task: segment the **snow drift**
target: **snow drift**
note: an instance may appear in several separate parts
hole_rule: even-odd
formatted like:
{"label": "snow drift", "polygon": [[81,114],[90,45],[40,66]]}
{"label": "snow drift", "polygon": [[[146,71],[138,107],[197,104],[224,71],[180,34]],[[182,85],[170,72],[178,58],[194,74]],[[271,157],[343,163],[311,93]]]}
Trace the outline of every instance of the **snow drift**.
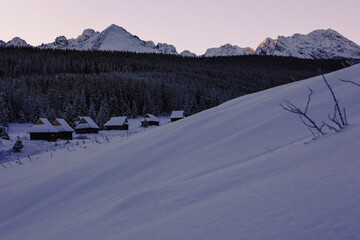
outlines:
{"label": "snow drift", "polygon": [[216,107],[171,124],[136,135],[123,142],[99,145],[74,152],[57,152],[51,158],[49,153],[43,153],[37,161],[27,162],[21,166],[0,170],[0,239],[355,239],[360,237],[360,194],[359,190],[360,152],[360,107],[359,103],[360,88],[338,81],[339,78],[360,82],[360,64],[326,75],[341,103],[347,109],[349,126],[339,133],[330,133],[314,141],[311,135],[296,116],[282,110],[278,104],[287,99],[300,106],[305,106],[309,86],[315,91],[310,105],[309,114],[318,121],[325,120],[333,108],[331,96],[320,76],[238,98]]}

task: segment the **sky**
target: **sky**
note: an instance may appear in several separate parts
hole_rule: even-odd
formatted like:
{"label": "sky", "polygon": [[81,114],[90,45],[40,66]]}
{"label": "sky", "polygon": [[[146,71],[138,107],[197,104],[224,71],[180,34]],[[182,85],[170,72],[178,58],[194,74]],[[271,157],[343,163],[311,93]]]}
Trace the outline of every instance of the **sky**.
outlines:
{"label": "sky", "polygon": [[143,40],[172,44],[176,47],[178,52],[189,50],[197,54],[204,54],[207,48],[218,47],[227,43],[244,47],[251,47],[255,49],[266,37],[276,38],[278,35],[289,36],[295,33],[306,34],[314,30],[331,28],[360,45],[360,33],[358,29],[360,0],[304,0],[300,1],[286,0],[147,0],[51,0],[0,0],[0,39],[6,42],[17,36],[36,46],[45,43],[53,42],[57,36],[62,35],[68,38],[75,38],[81,34],[84,29],[91,28],[97,31],[102,31],[111,24],[115,24],[124,28],[129,32]]}

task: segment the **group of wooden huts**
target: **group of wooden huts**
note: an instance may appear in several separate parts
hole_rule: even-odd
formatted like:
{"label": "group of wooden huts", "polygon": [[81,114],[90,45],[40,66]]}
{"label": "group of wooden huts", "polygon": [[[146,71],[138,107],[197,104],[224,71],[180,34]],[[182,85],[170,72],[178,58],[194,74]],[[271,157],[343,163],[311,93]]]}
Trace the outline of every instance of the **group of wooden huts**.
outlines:
{"label": "group of wooden huts", "polygon": [[[98,133],[99,127],[91,117],[85,116],[79,116],[75,121],[73,125],[75,129],[75,131],[64,119],[58,118],[51,124],[47,118],[39,118],[29,131],[30,135],[30,140],[40,140],[55,141],[58,139],[68,140],[72,140],[74,131],[78,134],[93,133]],[[129,130],[129,125],[127,117],[113,117],[104,124],[104,130]],[[141,125],[144,127],[160,124],[160,120],[152,114],[146,114],[141,121]],[[171,122],[184,118],[184,111],[173,111],[170,117]]]}

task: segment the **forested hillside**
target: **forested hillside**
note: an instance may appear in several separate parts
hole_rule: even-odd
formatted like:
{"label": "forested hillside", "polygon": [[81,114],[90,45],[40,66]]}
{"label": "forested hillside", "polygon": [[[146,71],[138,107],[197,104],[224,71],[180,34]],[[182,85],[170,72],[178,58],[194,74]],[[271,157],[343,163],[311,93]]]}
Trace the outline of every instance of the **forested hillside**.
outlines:
{"label": "forested hillside", "polygon": [[123,52],[86,51],[42,50],[34,48],[11,48],[0,47],[0,122],[22,122],[35,121],[40,115],[51,119],[62,117],[71,122],[77,115],[90,115],[101,125],[112,116],[124,115],[135,117],[146,113],[161,114],[167,114],[176,109],[185,109],[187,114],[192,114],[217,105],[235,97],[317,75],[321,72],[325,73],[337,70],[349,65],[345,59],[329,60],[311,60],[292,58],[265,56],[249,56],[202,58],[185,58],[180,56],[153,54],[142,54]]}

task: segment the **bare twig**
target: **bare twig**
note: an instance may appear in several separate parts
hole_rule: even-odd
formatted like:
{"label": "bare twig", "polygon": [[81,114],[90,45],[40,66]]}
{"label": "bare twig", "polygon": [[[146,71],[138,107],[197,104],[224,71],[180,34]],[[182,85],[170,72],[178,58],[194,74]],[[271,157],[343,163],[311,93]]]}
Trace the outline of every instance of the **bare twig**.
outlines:
{"label": "bare twig", "polygon": [[335,95],[331,87],[326,79],[324,75],[322,75],[322,77],[324,81],[331,93],[334,101],[335,103],[335,112],[336,110],[338,114],[342,125],[341,125],[340,129],[341,127],[346,125],[340,109],[338,100]]}
{"label": "bare twig", "polygon": [[321,135],[325,135],[322,129],[325,125],[323,123],[323,125],[319,127],[314,120],[313,120],[309,117],[307,113],[309,108],[310,100],[311,102],[311,97],[313,93],[313,91],[311,88],[307,88],[309,89],[309,93],[306,105],[305,110],[303,111],[299,108],[293,104],[289,101],[288,100],[284,100],[284,101],[286,104],[286,106],[279,104],[283,109],[289,112],[299,115],[300,119],[303,123],[306,127],[307,126],[314,136],[315,138],[316,136],[313,131],[310,130],[312,129],[316,129],[317,132]]}
{"label": "bare twig", "polygon": [[339,79],[340,81],[353,84],[359,87],[360,87],[360,84],[353,81],[341,79]]}

